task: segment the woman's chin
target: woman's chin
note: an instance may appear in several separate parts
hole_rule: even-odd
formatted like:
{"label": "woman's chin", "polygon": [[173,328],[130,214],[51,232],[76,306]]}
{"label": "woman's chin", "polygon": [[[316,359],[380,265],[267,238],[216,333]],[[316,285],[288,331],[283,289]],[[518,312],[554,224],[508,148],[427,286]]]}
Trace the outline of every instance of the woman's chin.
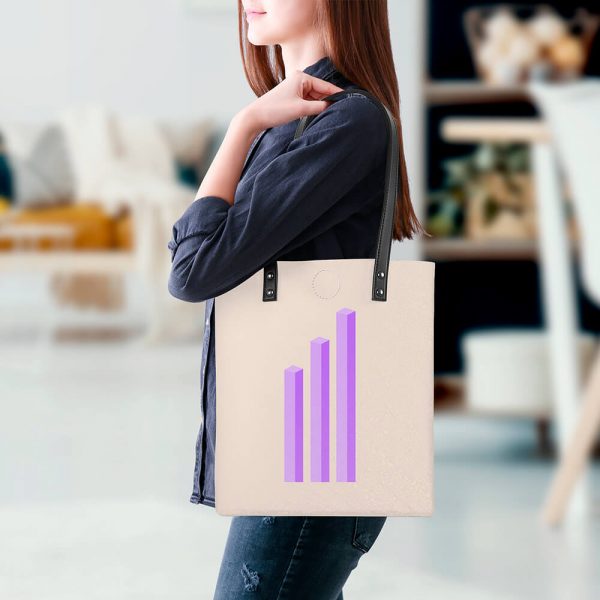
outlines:
{"label": "woman's chin", "polygon": [[274,35],[272,33],[267,32],[266,28],[256,24],[257,23],[250,23],[247,32],[247,38],[249,42],[255,45],[273,45],[281,43],[281,36]]}

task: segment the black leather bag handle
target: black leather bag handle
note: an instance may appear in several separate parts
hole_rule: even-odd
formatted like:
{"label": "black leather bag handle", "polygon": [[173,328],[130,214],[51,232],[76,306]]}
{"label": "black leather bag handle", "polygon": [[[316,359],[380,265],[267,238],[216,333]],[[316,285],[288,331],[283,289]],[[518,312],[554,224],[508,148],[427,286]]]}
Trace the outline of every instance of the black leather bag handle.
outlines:
{"label": "black leather bag handle", "polygon": [[[384,198],[374,262],[372,282],[372,300],[379,301],[387,301],[387,283],[393,231],[394,215],[398,190],[399,146],[396,124],[390,111],[379,99],[366,90],[358,88],[350,88],[326,97],[323,99],[334,102],[350,95],[361,94],[373,100],[385,114],[388,128],[388,148],[386,164]],[[273,261],[264,267],[263,292],[263,301],[275,301],[277,297],[277,261]],[[294,139],[300,136],[310,122],[317,115],[307,115],[301,118],[295,133]]]}

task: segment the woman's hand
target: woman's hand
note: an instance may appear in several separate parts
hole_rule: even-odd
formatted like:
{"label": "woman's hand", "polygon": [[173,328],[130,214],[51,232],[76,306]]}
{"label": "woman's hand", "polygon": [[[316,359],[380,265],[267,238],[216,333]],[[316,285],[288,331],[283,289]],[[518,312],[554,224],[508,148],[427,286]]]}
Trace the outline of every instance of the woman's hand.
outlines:
{"label": "woman's hand", "polygon": [[203,179],[196,195],[197,199],[207,196],[218,196],[233,205],[235,193],[247,154],[254,138],[263,130],[295,120],[302,116],[320,113],[332,103],[320,99],[344,89],[298,70],[275,87],[237,113],[232,119],[220,147]]}
{"label": "woman's hand", "polygon": [[319,114],[332,103],[320,99],[338,92],[343,91],[343,89],[331,83],[310,75],[300,70],[296,70],[293,74],[285,78],[282,82],[247,106],[241,111],[243,120],[247,120],[249,126],[253,127],[258,131],[290,122],[306,115]]}

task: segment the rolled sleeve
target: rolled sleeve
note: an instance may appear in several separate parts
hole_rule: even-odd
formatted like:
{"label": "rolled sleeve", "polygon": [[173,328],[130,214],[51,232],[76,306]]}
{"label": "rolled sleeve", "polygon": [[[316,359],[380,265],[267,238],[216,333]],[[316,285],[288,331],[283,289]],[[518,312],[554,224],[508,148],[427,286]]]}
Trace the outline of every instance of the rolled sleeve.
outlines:
{"label": "rolled sleeve", "polygon": [[360,208],[359,204],[343,203],[342,210],[331,210],[386,157],[387,129],[386,117],[372,100],[358,94],[344,97],[317,115],[301,136],[291,141],[285,151],[273,159],[256,175],[252,186],[245,188],[244,198],[237,193],[233,205],[218,196],[207,196],[195,200],[173,227],[173,239],[168,243],[172,253],[172,265],[168,288],[173,297],[192,302],[200,302],[227,292],[262,268],[301,236],[304,243],[310,240],[311,227],[319,221],[319,227],[314,227],[315,235],[342,220]]}
{"label": "rolled sleeve", "polygon": [[168,244],[168,248],[174,253],[182,242],[191,237],[204,236],[212,233],[225,218],[230,205],[226,200],[218,196],[206,196],[195,200],[186,210],[177,222],[173,225],[172,238]]}

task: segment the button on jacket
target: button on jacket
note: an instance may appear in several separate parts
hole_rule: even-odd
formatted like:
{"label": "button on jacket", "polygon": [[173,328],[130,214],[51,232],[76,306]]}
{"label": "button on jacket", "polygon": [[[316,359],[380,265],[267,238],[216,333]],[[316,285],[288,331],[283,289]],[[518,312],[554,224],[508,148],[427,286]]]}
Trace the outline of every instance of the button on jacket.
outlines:
{"label": "button on jacket", "polygon": [[[373,100],[362,95],[349,95],[334,102],[313,118],[299,137],[293,140],[300,119],[264,130],[254,140],[248,152],[232,205],[221,197],[209,195],[194,200],[174,225],[168,247],[171,251],[171,270],[168,283],[169,294],[188,302],[205,302],[205,320],[200,379],[201,421],[196,443],[196,453],[191,502],[215,507],[214,475],[216,431],[216,382],[215,313],[214,298],[232,289],[274,260],[302,260],[360,258],[374,258],[383,202],[388,138],[386,116]],[[338,71],[329,57],[325,56],[304,69],[305,73],[324,79],[346,90],[357,86]]]}

